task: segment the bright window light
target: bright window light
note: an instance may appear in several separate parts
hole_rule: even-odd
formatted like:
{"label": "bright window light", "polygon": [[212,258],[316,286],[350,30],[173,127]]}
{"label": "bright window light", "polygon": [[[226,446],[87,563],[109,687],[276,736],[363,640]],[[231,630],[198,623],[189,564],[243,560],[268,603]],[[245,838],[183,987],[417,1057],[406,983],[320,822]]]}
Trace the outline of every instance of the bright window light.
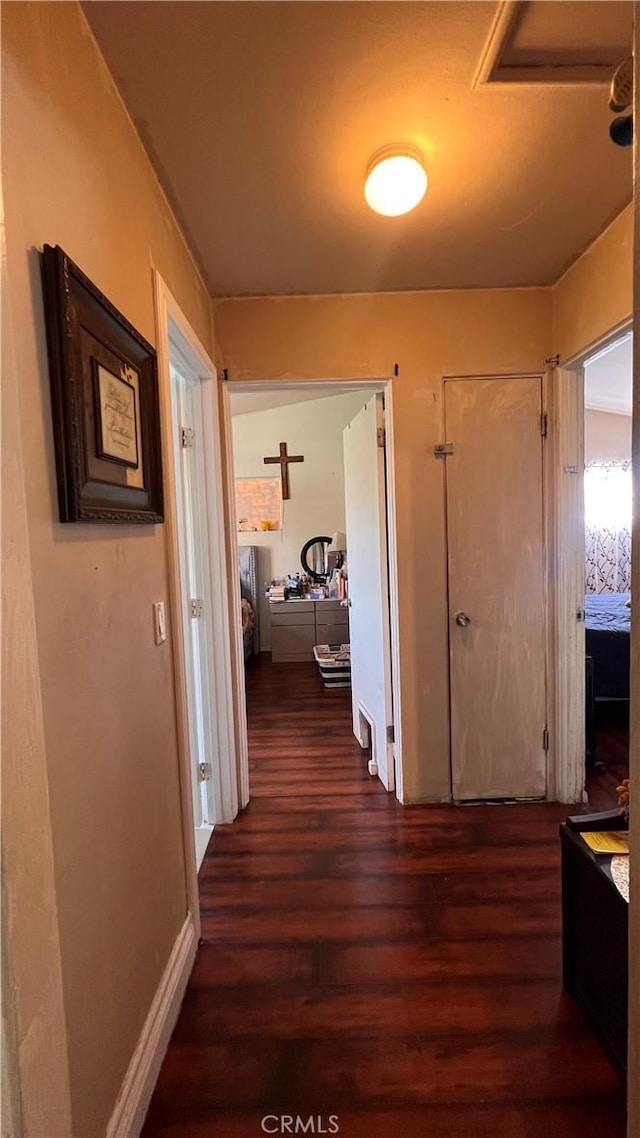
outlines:
{"label": "bright window light", "polygon": [[590,528],[617,530],[631,529],[632,519],[632,475],[631,462],[623,463],[594,463],[586,465],[584,486],[585,504],[585,525]]}

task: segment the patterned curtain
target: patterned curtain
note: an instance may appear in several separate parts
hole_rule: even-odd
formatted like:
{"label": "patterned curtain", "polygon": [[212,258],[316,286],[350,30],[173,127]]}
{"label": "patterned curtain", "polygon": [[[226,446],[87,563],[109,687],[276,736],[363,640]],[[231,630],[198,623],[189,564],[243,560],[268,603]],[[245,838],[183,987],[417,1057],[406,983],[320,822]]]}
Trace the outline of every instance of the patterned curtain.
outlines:
{"label": "patterned curtain", "polygon": [[630,591],[631,561],[632,479],[631,462],[588,463],[585,468],[585,550],[586,558],[585,593],[622,593]]}

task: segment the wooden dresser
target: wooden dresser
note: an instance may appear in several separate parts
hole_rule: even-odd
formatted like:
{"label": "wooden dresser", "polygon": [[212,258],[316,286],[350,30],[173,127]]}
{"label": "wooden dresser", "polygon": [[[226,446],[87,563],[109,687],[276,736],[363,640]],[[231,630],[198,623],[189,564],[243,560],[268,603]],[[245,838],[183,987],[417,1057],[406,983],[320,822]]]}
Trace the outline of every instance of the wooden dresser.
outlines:
{"label": "wooden dresser", "polygon": [[313,661],[313,645],[322,644],[340,644],[349,642],[348,608],[339,601],[332,598],[317,601],[309,600],[270,601],[271,639],[273,662]]}

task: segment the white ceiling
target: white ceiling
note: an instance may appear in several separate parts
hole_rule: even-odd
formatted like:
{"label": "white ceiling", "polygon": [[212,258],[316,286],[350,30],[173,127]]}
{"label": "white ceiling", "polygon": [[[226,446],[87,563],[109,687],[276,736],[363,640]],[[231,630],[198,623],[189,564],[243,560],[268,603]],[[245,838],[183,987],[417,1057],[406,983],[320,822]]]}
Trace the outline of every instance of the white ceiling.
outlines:
{"label": "white ceiling", "polygon": [[327,387],[308,386],[304,389],[290,385],[287,389],[277,388],[266,390],[230,391],[230,406],[232,416],[258,412],[278,407],[294,405],[315,400],[322,400],[330,398],[338,398],[342,395],[356,391],[362,394],[363,405],[375,389],[365,389],[360,385],[355,385],[351,388],[340,384],[340,394],[327,394]]}
{"label": "white ceiling", "polygon": [[632,414],[633,359],[633,337],[629,335],[595,357],[585,368],[585,408],[627,415]]}
{"label": "white ceiling", "polygon": [[[606,85],[474,85],[499,5],[481,0],[438,2],[181,2],[87,0],[85,12],[214,294],[247,295],[550,284],[632,197],[631,153],[610,143]],[[370,155],[393,141],[417,144],[424,153],[430,188],[419,208],[405,217],[385,218],[370,212],[363,199],[363,176]],[[580,49],[603,38],[615,9],[615,40],[620,39],[620,10],[631,6],[578,0],[571,3],[533,3],[535,17],[523,24],[526,49],[542,45],[557,61],[570,56],[578,26]]]}

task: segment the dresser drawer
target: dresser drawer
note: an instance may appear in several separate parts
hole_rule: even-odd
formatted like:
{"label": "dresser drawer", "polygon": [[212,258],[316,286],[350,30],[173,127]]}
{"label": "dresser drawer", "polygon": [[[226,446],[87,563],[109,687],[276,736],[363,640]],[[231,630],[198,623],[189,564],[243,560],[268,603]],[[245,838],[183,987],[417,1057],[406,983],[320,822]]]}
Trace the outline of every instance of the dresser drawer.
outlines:
{"label": "dresser drawer", "polygon": [[323,620],[322,613],[331,614],[330,620],[334,618],[334,614],[348,614],[348,607],[340,600],[333,598],[316,601],[316,611],[318,620]]}
{"label": "dresser drawer", "polygon": [[329,624],[339,626],[344,626],[349,624],[349,611],[345,608],[328,612],[325,610],[317,610],[316,615],[316,623],[325,624]]}
{"label": "dresser drawer", "polygon": [[349,614],[347,609],[345,608],[328,611],[326,609],[317,607],[316,612],[316,627],[322,627],[326,626],[338,628],[348,628],[349,624]]}
{"label": "dresser drawer", "polygon": [[350,632],[348,622],[341,624],[335,623],[330,624],[324,623],[316,623],[316,644],[328,644],[332,645],[345,643],[349,643],[350,639]]}
{"label": "dresser drawer", "polygon": [[272,651],[274,659],[284,656],[298,656],[309,659],[313,658],[313,648],[316,641],[315,623],[295,625],[288,624],[280,625],[272,623],[271,635],[272,645]]}
{"label": "dresser drawer", "polygon": [[286,602],[270,604],[271,623],[273,627],[288,625],[312,626],[315,622],[314,606],[312,602],[303,602]]}

